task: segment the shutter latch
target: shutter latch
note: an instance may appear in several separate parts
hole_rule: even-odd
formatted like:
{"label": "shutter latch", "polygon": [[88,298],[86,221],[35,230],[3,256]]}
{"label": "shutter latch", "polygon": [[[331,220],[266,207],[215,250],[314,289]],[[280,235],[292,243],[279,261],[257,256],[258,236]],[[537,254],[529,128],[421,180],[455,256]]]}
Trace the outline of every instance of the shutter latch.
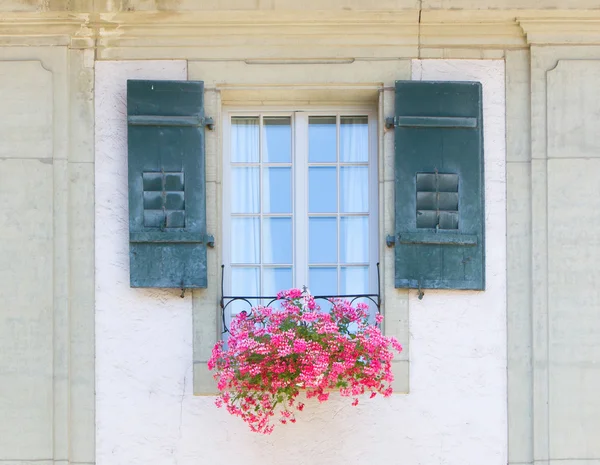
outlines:
{"label": "shutter latch", "polygon": [[396,118],[394,117],[387,117],[385,120],[385,125],[386,129],[391,129],[395,128],[396,124]]}
{"label": "shutter latch", "polygon": [[214,130],[214,121],[212,117],[204,117],[203,119],[203,123],[205,127],[209,130]]}
{"label": "shutter latch", "polygon": [[395,245],[396,240],[395,235],[387,235],[386,240],[386,245],[391,248],[392,247],[396,246]]}
{"label": "shutter latch", "polygon": [[214,236],[209,234],[206,234],[205,237],[205,242],[208,247],[214,248],[215,244]]}

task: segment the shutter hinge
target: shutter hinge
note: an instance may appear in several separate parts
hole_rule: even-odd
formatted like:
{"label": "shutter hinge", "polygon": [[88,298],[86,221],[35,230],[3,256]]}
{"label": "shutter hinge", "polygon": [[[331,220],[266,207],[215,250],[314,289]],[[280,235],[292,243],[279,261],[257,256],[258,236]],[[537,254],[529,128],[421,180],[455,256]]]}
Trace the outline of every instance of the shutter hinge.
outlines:
{"label": "shutter hinge", "polygon": [[214,121],[212,117],[204,117],[203,120],[203,125],[209,130],[214,130]]}
{"label": "shutter hinge", "polygon": [[385,128],[390,129],[397,127],[422,128],[440,128],[447,129],[460,128],[473,129],[478,127],[478,119],[474,117],[448,117],[426,116],[404,116],[387,117],[385,121]]}
{"label": "shutter hinge", "polygon": [[209,234],[206,234],[205,237],[205,242],[208,247],[214,248],[215,244],[214,236]]}
{"label": "shutter hinge", "polygon": [[395,235],[387,235],[386,240],[386,245],[391,248],[395,246],[396,240]]}
{"label": "shutter hinge", "polygon": [[214,120],[210,117],[201,117],[198,115],[185,116],[153,115],[128,115],[128,124],[132,126],[164,126],[187,127],[200,127],[205,126],[210,130],[214,130]]}

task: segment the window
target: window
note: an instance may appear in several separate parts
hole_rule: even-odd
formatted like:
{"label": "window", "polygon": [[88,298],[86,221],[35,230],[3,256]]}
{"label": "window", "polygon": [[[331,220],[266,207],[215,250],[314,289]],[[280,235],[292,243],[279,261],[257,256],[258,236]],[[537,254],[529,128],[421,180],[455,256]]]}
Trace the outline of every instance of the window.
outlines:
{"label": "window", "polygon": [[[377,274],[376,265],[378,256],[377,197],[376,116],[370,111],[356,111],[344,112],[227,112],[225,119],[224,202],[224,253],[226,294],[238,296],[274,296],[278,290],[307,285],[313,295],[350,295],[377,292]],[[234,313],[248,308],[246,303],[238,301],[229,306]]]}

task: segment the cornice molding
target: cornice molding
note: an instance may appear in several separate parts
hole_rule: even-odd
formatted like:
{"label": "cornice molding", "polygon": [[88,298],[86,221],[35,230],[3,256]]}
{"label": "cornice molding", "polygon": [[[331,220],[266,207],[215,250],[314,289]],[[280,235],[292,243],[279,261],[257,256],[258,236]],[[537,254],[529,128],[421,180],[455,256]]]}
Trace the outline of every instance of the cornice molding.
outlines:
{"label": "cornice molding", "polygon": [[479,10],[475,11],[455,10],[426,10],[421,13],[420,32],[420,47],[454,48],[452,47],[465,48],[506,49],[523,48],[527,46],[524,34],[516,19],[516,12],[511,10],[501,11]]}
{"label": "cornice molding", "polygon": [[589,10],[587,11],[555,12],[548,12],[542,16],[524,15],[517,18],[517,21],[526,35],[528,44],[533,45],[600,45],[600,11],[596,10]]}
{"label": "cornice molding", "polygon": [[62,44],[75,48],[93,48],[108,55],[112,49],[169,48],[198,48],[200,55],[210,48],[226,50],[224,58],[248,58],[248,48],[264,47],[264,57],[284,57],[286,48],[293,55],[295,49],[306,48],[317,57],[346,50],[353,56],[367,56],[370,49],[375,57],[417,55],[420,48],[512,49],[544,44],[559,45],[600,44],[600,10],[479,10],[475,11],[453,10],[336,11],[235,11],[165,12],[77,13],[0,13],[0,45]]}

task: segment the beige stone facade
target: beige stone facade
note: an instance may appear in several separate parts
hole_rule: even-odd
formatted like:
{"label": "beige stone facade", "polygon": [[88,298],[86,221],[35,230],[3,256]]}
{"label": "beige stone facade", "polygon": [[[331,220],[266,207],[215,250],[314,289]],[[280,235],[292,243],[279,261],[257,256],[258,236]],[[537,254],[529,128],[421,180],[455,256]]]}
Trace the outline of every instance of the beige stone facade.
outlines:
{"label": "beige stone facade", "polygon": [[[0,4],[0,258],[0,464],[125,463],[97,453],[97,431],[95,351],[96,294],[109,292],[95,279],[95,185],[97,136],[95,72],[99,62],[183,61],[188,78],[206,81],[206,111],[218,121],[224,106],[369,104],[378,111],[380,123],[393,112],[393,80],[414,78],[415,60],[471,60],[504,62],[506,133],[506,294],[508,446],[509,464],[600,464],[600,368],[598,265],[600,246],[597,235],[600,218],[598,171],[599,150],[600,4],[597,0],[294,0],[2,0]],[[214,392],[205,363],[219,333],[220,251],[209,252],[209,280],[216,284],[187,298],[193,313],[193,390],[196,395]],[[411,390],[411,319],[418,308],[407,291],[393,289],[392,252],[381,245],[387,333],[397,335],[407,348],[396,363],[397,391],[410,398]],[[220,238],[221,163],[222,132],[218,129],[207,137],[208,229]],[[390,232],[393,195],[392,175],[393,136],[380,127],[381,239]],[[392,455],[392,445],[380,463],[442,463],[425,451],[403,460],[403,450]],[[451,463],[472,463],[450,449],[444,459]],[[439,448],[444,438],[432,437],[431,448]],[[201,457],[182,457],[190,463],[201,461]],[[170,299],[161,294],[143,298]],[[321,463],[337,463],[334,456]]]}

